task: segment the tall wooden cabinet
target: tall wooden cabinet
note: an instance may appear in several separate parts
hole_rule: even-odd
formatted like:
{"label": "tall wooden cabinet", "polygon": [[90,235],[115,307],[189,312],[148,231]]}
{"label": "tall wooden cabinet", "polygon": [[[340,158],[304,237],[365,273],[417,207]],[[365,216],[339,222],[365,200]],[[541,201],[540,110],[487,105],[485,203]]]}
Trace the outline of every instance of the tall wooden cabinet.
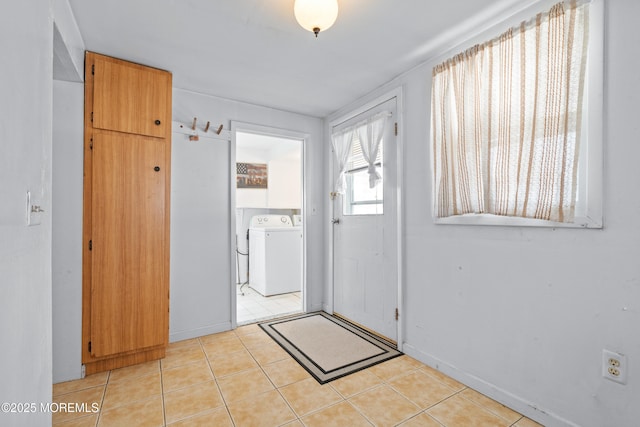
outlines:
{"label": "tall wooden cabinet", "polygon": [[169,306],[169,244],[171,109],[172,76],[168,72],[93,53],[87,51],[85,59],[84,203],[83,226],[83,340],[82,359],[87,374],[107,370],[164,357],[168,342]]}

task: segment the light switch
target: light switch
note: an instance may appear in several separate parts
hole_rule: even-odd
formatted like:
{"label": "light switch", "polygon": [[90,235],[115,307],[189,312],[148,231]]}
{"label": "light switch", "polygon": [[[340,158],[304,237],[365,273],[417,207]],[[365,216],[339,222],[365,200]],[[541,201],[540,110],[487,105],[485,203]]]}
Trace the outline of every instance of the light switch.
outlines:
{"label": "light switch", "polygon": [[33,199],[30,191],[27,191],[26,204],[26,220],[27,226],[33,226],[41,224],[41,218],[44,211],[38,201]]}

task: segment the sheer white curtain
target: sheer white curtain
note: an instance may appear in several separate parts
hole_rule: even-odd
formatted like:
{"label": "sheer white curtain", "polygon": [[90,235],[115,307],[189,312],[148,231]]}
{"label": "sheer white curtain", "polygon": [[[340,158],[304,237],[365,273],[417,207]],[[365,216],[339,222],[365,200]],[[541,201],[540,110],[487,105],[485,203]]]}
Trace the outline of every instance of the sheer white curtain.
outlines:
{"label": "sheer white curtain", "polygon": [[582,116],[582,100],[588,32],[588,4],[585,0],[556,4],[552,9],[484,44],[476,46],[434,67],[432,81],[432,135],[434,191],[434,217],[445,217],[470,213],[484,213],[567,222],[573,222],[575,208],[577,164]]}
{"label": "sheer white curtain", "polygon": [[333,192],[343,194],[346,188],[346,177],[345,179],[346,166],[350,153],[354,135],[354,128],[349,128],[336,133],[332,134],[332,144],[336,158],[336,163],[339,173]]}
{"label": "sheer white curtain", "polygon": [[380,174],[377,172],[375,164],[382,139],[384,135],[387,119],[390,115],[389,111],[384,111],[375,115],[364,123],[356,126],[356,131],[364,158],[368,165],[369,183],[369,188],[374,188],[376,184],[381,178]]}

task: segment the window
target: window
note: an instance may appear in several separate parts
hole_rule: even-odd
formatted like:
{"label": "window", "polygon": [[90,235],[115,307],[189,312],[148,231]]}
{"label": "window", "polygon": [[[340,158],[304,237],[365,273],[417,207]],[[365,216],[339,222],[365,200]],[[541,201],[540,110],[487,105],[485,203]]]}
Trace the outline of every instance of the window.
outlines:
{"label": "window", "polygon": [[457,55],[434,68],[432,80],[432,133],[433,211],[437,223],[477,223],[506,225],[601,226],[601,171],[602,59],[601,0],[596,9],[584,1],[557,4],[547,13],[538,14],[534,19],[509,30],[499,37]]}
{"label": "window", "polygon": [[332,133],[332,142],[339,174],[336,182],[334,194],[343,194],[343,215],[370,215],[383,214],[383,140],[388,119],[392,114],[387,110],[381,111],[354,125]]}
{"label": "window", "polygon": [[373,188],[370,187],[368,168],[368,164],[363,155],[359,139],[356,136],[353,141],[350,152],[345,171],[346,185],[343,207],[343,215],[360,215],[383,214],[383,170],[382,166],[383,152],[383,143],[380,144],[375,161],[376,170],[381,179],[377,181]]}

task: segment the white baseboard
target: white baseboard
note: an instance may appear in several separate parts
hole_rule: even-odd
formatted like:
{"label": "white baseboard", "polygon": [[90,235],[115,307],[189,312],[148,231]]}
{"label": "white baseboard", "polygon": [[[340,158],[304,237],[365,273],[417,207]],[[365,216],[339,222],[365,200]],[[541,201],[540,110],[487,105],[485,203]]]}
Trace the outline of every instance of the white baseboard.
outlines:
{"label": "white baseboard", "polygon": [[404,353],[441,372],[477,391],[489,397],[539,423],[547,427],[579,427],[578,425],[538,406],[534,403],[526,400],[471,374],[463,371],[431,355],[418,350],[410,344],[404,343],[403,348]]}
{"label": "white baseboard", "polygon": [[209,325],[205,327],[198,328],[184,331],[174,332],[175,333],[170,332],[169,339],[170,343],[217,333],[226,331],[231,330],[231,322],[224,322],[213,325]]}
{"label": "white baseboard", "polygon": [[307,308],[307,312],[312,313],[310,312],[324,311],[324,305],[321,303],[317,304],[310,304]]}

